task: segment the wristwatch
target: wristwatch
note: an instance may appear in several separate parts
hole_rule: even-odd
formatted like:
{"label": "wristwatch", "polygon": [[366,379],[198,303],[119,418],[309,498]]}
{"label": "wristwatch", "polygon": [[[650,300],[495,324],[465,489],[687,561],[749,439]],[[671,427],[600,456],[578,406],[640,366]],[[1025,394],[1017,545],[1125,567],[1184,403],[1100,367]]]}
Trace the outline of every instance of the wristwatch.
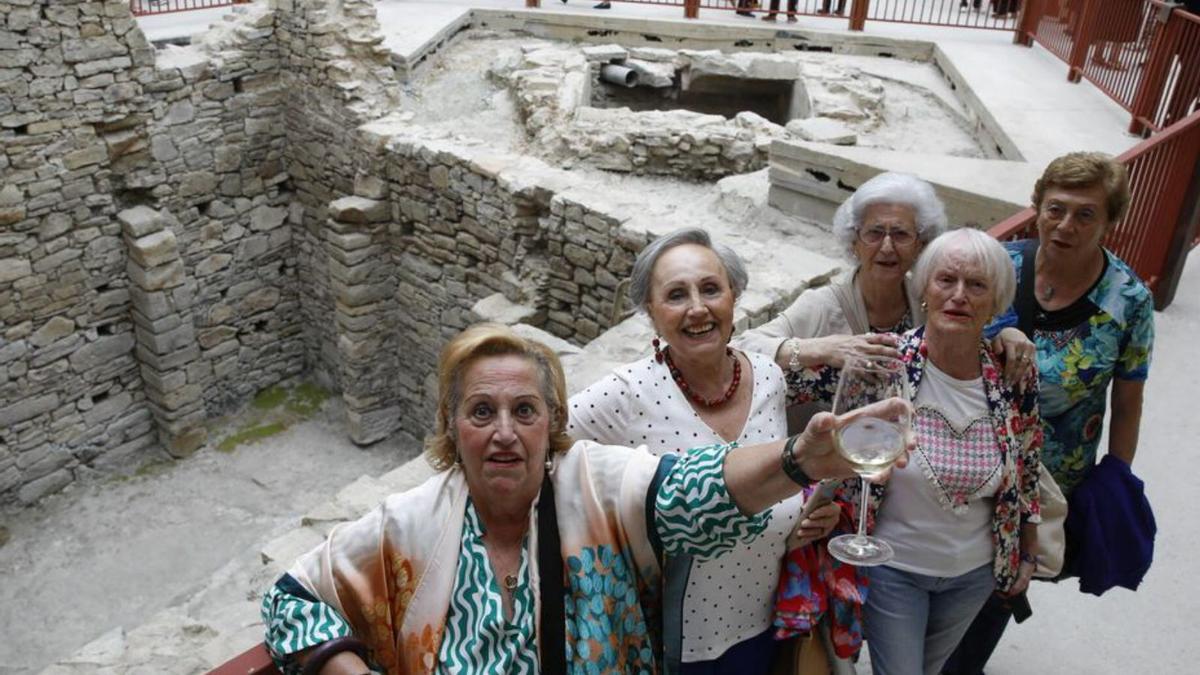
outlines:
{"label": "wristwatch", "polygon": [[783,446],[782,455],[782,467],[785,474],[794,482],[802,487],[807,487],[816,481],[805,472],[796,458],[793,451],[795,443],[799,440],[799,434],[789,437]]}

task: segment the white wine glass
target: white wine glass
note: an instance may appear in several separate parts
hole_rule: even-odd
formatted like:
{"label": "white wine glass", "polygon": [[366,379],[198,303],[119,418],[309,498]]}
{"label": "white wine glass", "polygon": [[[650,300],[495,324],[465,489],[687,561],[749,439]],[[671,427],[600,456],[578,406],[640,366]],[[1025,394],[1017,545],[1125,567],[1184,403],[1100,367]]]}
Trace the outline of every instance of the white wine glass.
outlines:
{"label": "white wine glass", "polygon": [[[870,488],[870,479],[884,472],[903,454],[911,427],[910,414],[907,407],[888,406],[889,418],[866,414],[852,415],[835,430],[835,445],[838,453],[850,463],[863,482],[857,533],[839,536],[829,541],[828,548],[833,556],[844,563],[860,566],[876,566],[890,561],[895,553],[886,541],[865,534]],[[857,357],[847,361],[841,372],[834,400],[833,411],[839,417],[873,404],[892,398],[910,400],[905,365],[897,359],[882,357]]]}

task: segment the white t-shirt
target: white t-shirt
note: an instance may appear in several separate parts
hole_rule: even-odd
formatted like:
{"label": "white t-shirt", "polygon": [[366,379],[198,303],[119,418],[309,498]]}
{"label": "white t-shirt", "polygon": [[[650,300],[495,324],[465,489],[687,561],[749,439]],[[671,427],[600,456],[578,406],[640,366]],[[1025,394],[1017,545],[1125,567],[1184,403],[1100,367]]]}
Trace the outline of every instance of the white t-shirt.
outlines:
{"label": "white t-shirt", "polygon": [[[773,615],[774,596],[787,538],[804,503],[799,494],[772,507],[773,515],[767,530],[748,545],[707,561],[693,561],[684,600],[682,658],[686,662],[716,659],[730,647],[767,630]],[[645,446],[655,455],[680,454],[693,447],[727,443],[700,418],[672,378],[666,366],[650,357],[619,368],[570,399],[568,433],[575,439],[590,439],[607,444]],[[785,384],[782,371],[772,359],[761,354],[745,352],[753,371],[753,378],[743,376],[743,386],[752,379],[753,389],[749,415],[737,443],[743,447],[786,437]]]}
{"label": "white t-shirt", "polygon": [[877,515],[874,534],[890,543],[896,555],[889,565],[904,571],[938,577],[955,577],[993,561],[992,523],[995,494],[1001,482],[1001,454],[995,435],[981,378],[963,381],[950,377],[927,360],[915,403],[914,425],[918,444],[905,468],[894,471],[887,485],[885,497]]}

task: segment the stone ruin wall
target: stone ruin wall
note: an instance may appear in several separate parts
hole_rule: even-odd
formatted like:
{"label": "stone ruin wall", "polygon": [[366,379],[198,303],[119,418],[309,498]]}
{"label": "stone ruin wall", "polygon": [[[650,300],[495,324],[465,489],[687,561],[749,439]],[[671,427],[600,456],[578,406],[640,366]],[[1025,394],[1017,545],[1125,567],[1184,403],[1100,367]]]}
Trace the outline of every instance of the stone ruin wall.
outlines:
{"label": "stone ruin wall", "polygon": [[396,82],[370,0],[278,0],[242,11],[226,30],[204,36],[206,59],[156,59],[122,0],[13,0],[0,6],[0,310],[0,501],[31,502],[72,482],[81,472],[144,460],[160,445],[182,457],[208,441],[205,421],[240,406],[258,390],[305,371],[342,392],[347,405],[347,431],[358,442],[376,441],[402,425],[419,434],[432,417],[432,387],[437,353],[446,337],[480,318],[471,307],[497,293],[529,310],[522,320],[581,345],[608,328],[618,281],[648,238],[564,192],[569,181],[550,188],[514,157],[494,157],[405,136],[402,124],[376,122],[395,102]]}

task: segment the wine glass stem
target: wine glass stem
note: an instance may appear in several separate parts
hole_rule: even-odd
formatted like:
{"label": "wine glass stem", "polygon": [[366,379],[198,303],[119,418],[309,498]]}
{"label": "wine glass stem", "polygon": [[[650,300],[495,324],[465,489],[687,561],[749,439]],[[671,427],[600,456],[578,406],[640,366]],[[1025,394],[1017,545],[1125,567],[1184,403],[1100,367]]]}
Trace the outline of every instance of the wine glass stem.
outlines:
{"label": "wine glass stem", "polygon": [[867,478],[861,476],[862,485],[858,527],[856,537],[858,543],[865,543],[866,535],[867,509],[868,509],[870,492],[870,484]]}

